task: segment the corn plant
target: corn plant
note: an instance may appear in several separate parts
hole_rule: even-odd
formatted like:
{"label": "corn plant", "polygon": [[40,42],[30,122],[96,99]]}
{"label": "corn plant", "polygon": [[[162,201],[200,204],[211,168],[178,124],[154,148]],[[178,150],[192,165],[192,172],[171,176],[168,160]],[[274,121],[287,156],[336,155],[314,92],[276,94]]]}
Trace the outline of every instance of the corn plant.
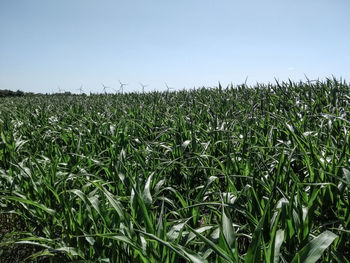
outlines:
{"label": "corn plant", "polygon": [[249,87],[245,85],[176,91],[141,93],[74,95],[65,94],[0,98],[0,223],[0,262],[14,262],[14,257],[25,262],[217,262],[350,262],[350,164],[350,86],[344,80],[328,79],[326,81],[286,82]]}

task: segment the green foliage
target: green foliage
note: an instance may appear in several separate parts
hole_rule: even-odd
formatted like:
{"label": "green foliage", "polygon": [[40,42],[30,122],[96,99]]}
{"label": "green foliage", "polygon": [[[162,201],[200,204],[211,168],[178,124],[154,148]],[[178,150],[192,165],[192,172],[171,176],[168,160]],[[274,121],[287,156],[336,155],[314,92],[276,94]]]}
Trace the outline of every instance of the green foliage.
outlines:
{"label": "green foliage", "polygon": [[7,226],[0,233],[0,258],[13,246],[30,251],[21,258],[29,261],[46,259],[52,262],[247,262],[349,262],[350,232],[350,134],[350,86],[346,83],[332,78],[324,82],[259,84],[252,88],[245,85],[213,88],[203,88],[188,91],[93,95],[80,95],[59,94],[48,96],[30,96],[0,99],[0,220],[11,225],[11,218],[21,222],[21,227]]}
{"label": "green foliage", "polygon": [[4,90],[0,89],[0,97],[15,97],[24,96],[25,94],[25,93],[19,90],[15,91],[16,92],[9,90]]}

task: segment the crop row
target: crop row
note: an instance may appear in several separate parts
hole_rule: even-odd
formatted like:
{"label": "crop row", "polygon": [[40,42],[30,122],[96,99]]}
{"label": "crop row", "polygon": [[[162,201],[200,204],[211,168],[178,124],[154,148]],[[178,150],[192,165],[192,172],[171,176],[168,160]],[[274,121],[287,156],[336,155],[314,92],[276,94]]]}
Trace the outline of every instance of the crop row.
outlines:
{"label": "crop row", "polygon": [[21,257],[28,260],[99,262],[314,262],[350,262],[350,199],[350,88],[347,83],[334,79],[329,80],[303,83],[286,82],[248,87],[244,85],[165,92],[93,95],[52,95],[0,98],[0,221],[5,223],[0,234],[0,257],[9,259],[19,251],[26,251]]}

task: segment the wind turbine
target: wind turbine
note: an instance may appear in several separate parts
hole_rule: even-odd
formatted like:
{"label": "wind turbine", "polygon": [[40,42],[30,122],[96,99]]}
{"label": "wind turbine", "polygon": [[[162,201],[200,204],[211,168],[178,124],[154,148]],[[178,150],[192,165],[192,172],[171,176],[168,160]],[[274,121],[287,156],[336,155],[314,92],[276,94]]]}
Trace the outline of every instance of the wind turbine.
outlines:
{"label": "wind turbine", "polygon": [[59,93],[61,93],[65,91],[63,90],[58,86]]}
{"label": "wind turbine", "polygon": [[76,90],[79,90],[80,94],[84,93],[83,92],[83,88],[82,90],[83,85],[81,85],[79,89]]}
{"label": "wind turbine", "polygon": [[247,74],[244,84],[246,87],[247,84],[248,76]]}
{"label": "wind turbine", "polygon": [[147,84],[142,84],[140,81],[139,85],[140,84],[142,88],[142,93],[144,93],[144,88],[150,86]]}
{"label": "wind turbine", "polygon": [[168,91],[175,89],[173,88],[168,86],[168,85],[165,81],[165,85],[167,89],[167,92],[170,92]]}
{"label": "wind turbine", "polygon": [[105,86],[102,82],[101,84],[103,87],[103,91],[106,95],[107,94],[106,91],[106,90],[110,88],[111,87]]}
{"label": "wind turbine", "polygon": [[122,83],[119,79],[120,86],[120,90],[122,94],[123,92],[124,85],[125,86],[129,84],[125,83]]}
{"label": "wind turbine", "polygon": [[310,85],[311,82],[319,82],[319,79],[315,80],[310,80],[304,72],[304,75],[309,85]]}

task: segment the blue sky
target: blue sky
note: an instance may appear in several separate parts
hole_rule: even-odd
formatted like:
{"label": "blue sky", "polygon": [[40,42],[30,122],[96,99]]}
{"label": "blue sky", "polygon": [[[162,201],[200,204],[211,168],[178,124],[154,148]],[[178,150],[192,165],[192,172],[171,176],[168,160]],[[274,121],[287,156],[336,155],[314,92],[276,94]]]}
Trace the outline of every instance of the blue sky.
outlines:
{"label": "blue sky", "polygon": [[126,92],[141,90],[139,82],[151,85],[147,89],[165,90],[165,83],[177,89],[217,85],[219,81],[224,85],[243,83],[248,75],[248,84],[273,82],[275,78],[282,80],[305,80],[304,73],[311,79],[335,76],[350,80],[350,17],[348,13],[350,9],[350,0],[265,0],[230,1],[226,0],[179,0],[175,1],[155,0],[142,1],[138,0],[123,1],[91,0],[0,0],[0,89],[20,90],[38,92],[56,92],[59,88],[75,92],[82,84],[85,91],[102,92],[101,83],[119,89],[119,80],[130,85],[125,87]]}

